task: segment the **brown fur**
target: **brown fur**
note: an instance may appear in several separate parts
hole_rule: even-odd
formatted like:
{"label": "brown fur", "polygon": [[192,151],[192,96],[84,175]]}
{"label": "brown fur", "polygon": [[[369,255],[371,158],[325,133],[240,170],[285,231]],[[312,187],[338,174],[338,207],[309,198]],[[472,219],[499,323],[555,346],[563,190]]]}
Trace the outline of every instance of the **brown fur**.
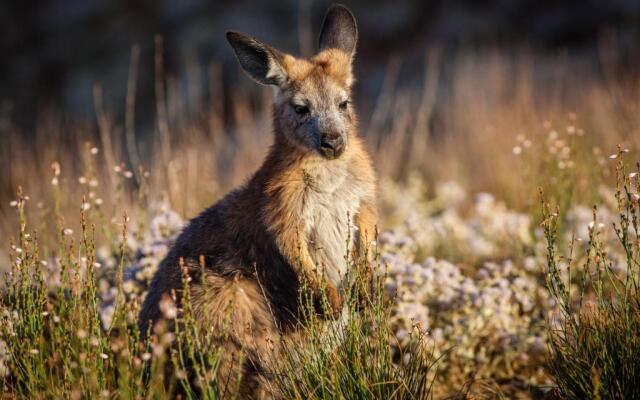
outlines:
{"label": "brown fur", "polygon": [[[353,79],[351,68],[353,49],[326,48],[313,58],[304,60],[283,54],[248,37],[239,35],[232,42],[242,64],[245,60],[264,62],[248,72],[259,82],[277,85],[280,89],[273,106],[274,142],[262,166],[244,186],[232,192],[190,222],[184,230],[154,276],[140,315],[141,332],[163,317],[159,305],[162,297],[175,290],[180,301],[182,285],[180,259],[184,260],[192,280],[190,293],[196,318],[203,328],[216,334],[225,348],[217,379],[231,392],[239,384],[242,397],[266,397],[269,361],[278,350],[281,335],[293,335],[300,325],[299,293],[301,282],[306,278],[315,292],[325,289],[334,312],[341,309],[342,283],[339,265],[331,265],[342,256],[329,251],[347,238],[335,238],[333,234],[349,231],[347,212],[356,224],[355,245],[362,251],[374,237],[376,220],[375,203],[375,176],[370,159],[357,132],[357,120],[353,108],[338,106],[349,95]],[[345,142],[344,151],[335,157],[325,157],[318,145],[318,136],[327,132],[339,133]],[[305,101],[311,109],[307,117],[294,113],[292,102]],[[334,7],[326,18],[341,18],[348,24],[349,13]],[[340,32],[332,32],[330,45],[340,47]],[[236,381],[239,372],[245,372],[241,382]],[[197,261],[203,257],[204,269]],[[240,352],[246,357],[240,363]],[[327,249],[317,244],[328,244]]]}

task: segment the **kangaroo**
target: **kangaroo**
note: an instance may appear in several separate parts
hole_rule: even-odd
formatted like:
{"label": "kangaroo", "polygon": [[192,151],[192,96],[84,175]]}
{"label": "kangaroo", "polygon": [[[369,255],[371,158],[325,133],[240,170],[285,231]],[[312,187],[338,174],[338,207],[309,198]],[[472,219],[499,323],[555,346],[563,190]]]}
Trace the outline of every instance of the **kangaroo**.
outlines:
{"label": "kangaroo", "polygon": [[[193,219],[183,231],[153,277],[139,316],[139,327],[143,333],[162,318],[160,301],[171,292],[176,293],[179,301],[182,284],[182,268],[186,268],[191,278],[190,291],[191,306],[199,323],[209,331],[219,332],[224,350],[217,377],[225,376],[229,388],[240,387],[242,398],[265,396],[260,381],[266,367],[263,361],[273,354],[273,344],[278,338],[300,329],[300,290],[304,281],[313,292],[326,294],[331,311],[341,310],[346,281],[347,265],[345,259],[347,238],[353,238],[348,245],[354,251],[360,251],[374,239],[376,219],[375,195],[376,179],[371,160],[357,131],[357,118],[351,98],[351,88],[354,81],[352,66],[357,40],[357,26],[353,15],[345,6],[335,5],[330,7],[324,19],[319,39],[319,52],[308,60],[286,54],[243,33],[229,31],[226,36],[243,70],[258,83],[275,87],[273,106],[273,143],[261,167],[247,182]],[[243,351],[243,361],[239,362],[238,354]]]}

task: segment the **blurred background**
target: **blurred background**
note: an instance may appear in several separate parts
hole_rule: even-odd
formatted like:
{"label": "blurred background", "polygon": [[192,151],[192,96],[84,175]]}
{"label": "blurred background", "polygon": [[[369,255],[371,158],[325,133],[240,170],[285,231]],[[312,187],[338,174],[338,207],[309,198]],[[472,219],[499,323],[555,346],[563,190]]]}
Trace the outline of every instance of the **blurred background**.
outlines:
{"label": "blurred background", "polygon": [[[100,186],[115,193],[118,183],[113,170],[128,171],[126,187],[141,188],[146,171],[150,196],[165,196],[182,215],[190,216],[244,180],[258,167],[270,142],[270,90],[254,83],[241,72],[223,33],[228,30],[242,30],[289,53],[308,56],[314,53],[318,32],[329,1],[313,0],[219,2],[199,0],[167,1],[40,0],[1,2],[0,11],[0,175],[0,221],[12,221],[13,212],[6,207],[19,185],[39,199],[48,200],[56,161],[62,168],[59,182],[79,183],[65,188],[65,199],[74,210],[87,188],[88,148],[101,152],[92,170]],[[454,180],[471,192],[490,191],[517,209],[530,209],[538,186],[554,185],[559,190],[590,200],[597,195],[592,177],[603,174],[578,168],[581,161],[594,165],[618,143],[634,144],[640,140],[640,1],[636,0],[518,0],[435,0],[427,1],[346,1],[358,19],[360,37],[355,65],[356,76],[355,96],[362,130],[381,178],[402,182],[416,173],[432,189],[437,181]],[[106,206],[116,199],[104,198]]]}
{"label": "blurred background", "polygon": [[[208,100],[211,81],[210,67],[213,62],[224,71],[223,96],[237,81],[238,69],[223,32],[232,29],[248,32],[288,52],[309,56],[315,49],[317,36],[323,14],[331,2],[318,0],[256,1],[227,2],[198,0],[168,1],[39,0],[35,1],[4,1],[0,6],[0,96],[3,116],[28,129],[34,128],[37,114],[54,110],[88,118],[94,115],[93,85],[102,84],[105,103],[112,108],[116,117],[123,115],[127,86],[132,55],[138,71],[136,97],[136,125],[145,130],[154,122],[154,59],[156,40],[162,40],[163,72],[177,79],[178,90],[188,93],[185,107]],[[364,106],[372,107],[381,88],[387,66],[392,59],[401,85],[416,85],[423,77],[425,51],[435,44],[441,48],[440,65],[446,74],[446,64],[462,51],[481,52],[496,49],[507,52],[522,48],[549,56],[579,59],[597,69],[602,40],[615,40],[615,47],[624,57],[618,66],[624,68],[637,67],[640,32],[640,0],[571,0],[551,1],[529,0],[432,0],[427,1],[348,1],[359,22],[360,40],[356,65],[360,83],[357,89]]]}

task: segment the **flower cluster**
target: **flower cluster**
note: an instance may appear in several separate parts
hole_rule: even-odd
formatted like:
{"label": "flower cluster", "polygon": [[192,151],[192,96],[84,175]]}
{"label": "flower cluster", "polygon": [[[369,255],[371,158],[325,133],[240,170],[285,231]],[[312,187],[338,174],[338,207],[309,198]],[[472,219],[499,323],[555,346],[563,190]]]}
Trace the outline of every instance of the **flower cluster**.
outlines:
{"label": "flower cluster", "polygon": [[509,210],[503,203],[496,200],[491,194],[483,193],[476,195],[471,209],[463,214],[462,207],[466,197],[463,189],[452,181],[436,186],[436,198],[425,202],[423,183],[414,178],[408,190],[387,181],[382,184],[388,187],[380,192],[387,195],[383,198],[383,209],[394,209],[389,213],[395,220],[392,228],[382,233],[380,239],[384,243],[397,255],[404,255],[410,259],[416,255],[430,255],[456,261],[463,260],[468,263],[483,260],[494,260],[521,254],[534,243],[531,234],[531,216]]}
{"label": "flower cluster", "polygon": [[[167,202],[162,202],[151,207],[152,216],[149,221],[148,228],[141,224],[132,226],[127,238],[126,248],[133,256],[130,264],[124,268],[123,277],[123,291],[128,301],[140,300],[147,288],[161,261],[165,257],[178,234],[184,226],[184,221],[176,212],[172,210]],[[103,324],[106,327],[110,325],[115,309],[115,303],[118,291],[108,274],[99,279],[99,291],[103,302],[100,313]],[[116,258],[112,253],[111,248],[105,246],[98,249],[98,254],[106,265],[113,266],[117,263]]]}
{"label": "flower cluster", "polygon": [[[395,299],[393,322],[399,344],[406,345],[411,329],[419,325],[433,342],[436,356],[443,356],[439,368],[453,390],[463,384],[468,377],[519,380],[519,384],[538,384],[544,381],[542,362],[546,349],[544,320],[551,305],[544,284],[543,270],[544,258],[536,256],[530,216],[509,210],[492,196],[485,193],[477,195],[470,209],[463,215],[464,191],[452,182],[437,187],[434,199],[427,200],[414,190],[418,182],[412,182],[413,191],[404,191],[399,187],[394,187],[395,194],[402,198],[406,213],[404,222],[380,234],[382,262],[387,275],[386,288]],[[433,258],[434,253],[448,260]]]}

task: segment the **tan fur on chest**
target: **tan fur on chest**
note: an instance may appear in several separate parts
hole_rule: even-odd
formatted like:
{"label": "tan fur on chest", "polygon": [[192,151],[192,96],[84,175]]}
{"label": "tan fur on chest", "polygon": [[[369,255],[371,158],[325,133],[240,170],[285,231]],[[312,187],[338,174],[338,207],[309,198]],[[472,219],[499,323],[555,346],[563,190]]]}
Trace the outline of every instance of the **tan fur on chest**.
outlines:
{"label": "tan fur on chest", "polygon": [[367,194],[366,187],[354,179],[344,162],[336,162],[335,165],[325,165],[321,168],[309,168],[304,170],[308,180],[308,186],[303,199],[304,203],[300,217],[303,221],[305,238],[308,243],[311,257],[315,263],[320,274],[325,276],[336,288],[340,288],[347,269],[346,255],[353,246],[355,231],[354,219],[358,213],[358,209],[362,200]]}
{"label": "tan fur on chest", "polygon": [[307,262],[318,276],[325,279],[337,289],[342,287],[348,264],[346,258],[360,232],[356,222],[359,216],[362,205],[373,201],[375,185],[374,178],[370,162],[359,141],[355,138],[350,149],[342,158],[328,162],[311,157],[287,163],[289,168],[275,177],[268,188],[269,202],[265,213],[267,225],[272,227],[283,254],[288,255],[293,251],[292,261]]}

